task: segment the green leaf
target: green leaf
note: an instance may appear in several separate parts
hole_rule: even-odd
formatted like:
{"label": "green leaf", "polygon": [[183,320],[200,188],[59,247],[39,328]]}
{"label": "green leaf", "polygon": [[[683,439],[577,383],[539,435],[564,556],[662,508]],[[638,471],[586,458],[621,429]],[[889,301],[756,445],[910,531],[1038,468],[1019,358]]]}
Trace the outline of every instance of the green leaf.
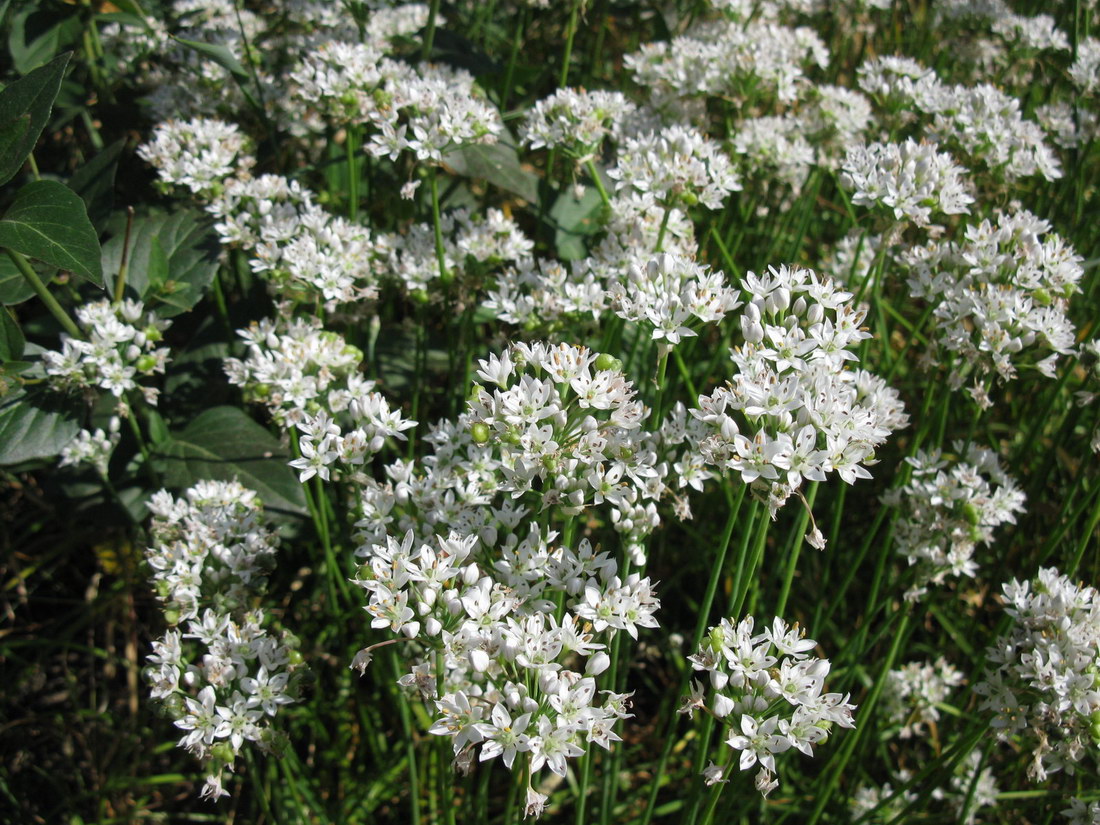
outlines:
{"label": "green leaf", "polygon": [[0,306],[0,361],[8,362],[20,359],[23,353],[25,341],[21,328],[9,310]]}
{"label": "green leaf", "polygon": [[[127,278],[127,292],[132,292],[152,307],[163,317],[171,317],[190,310],[202,297],[204,291],[212,282],[218,268],[219,245],[207,219],[197,211],[181,210],[168,215],[159,214],[135,219],[131,228]],[[112,279],[117,276],[121,262],[125,230],[123,225],[103,247],[102,268]]]}
{"label": "green leaf", "polygon": [[191,49],[224,68],[240,81],[246,81],[250,78],[248,72],[233,53],[224,44],[215,44],[185,39],[176,37],[175,41]]}
{"label": "green leaf", "polygon": [[457,174],[487,181],[532,203],[537,202],[538,178],[534,173],[521,167],[516,148],[504,141],[489,145],[473,144],[460,147],[443,156],[443,162]]}
{"label": "green leaf", "polygon": [[27,390],[21,388],[0,399],[0,465],[18,464],[29,460],[56,456],[79,432],[79,405],[74,398],[38,388]]}
{"label": "green leaf", "polygon": [[580,199],[576,198],[571,187],[567,187],[556,199],[548,215],[555,228],[555,246],[560,257],[567,260],[573,260],[585,257],[588,253],[584,237],[601,230],[603,205],[598,190],[589,185]]}
{"label": "green leaf", "polygon": [[8,44],[13,63],[18,73],[25,74],[48,61],[62,50],[75,44],[80,36],[82,29],[79,13],[76,7],[57,7],[53,10],[40,7],[36,9],[33,5],[13,17]]}
{"label": "green leaf", "polygon": [[0,150],[0,185],[6,183],[17,173],[32,150],[48,120],[71,54],[67,53],[57,57],[49,63],[35,70],[0,91],[0,125],[7,126],[25,116],[29,117],[28,126],[22,136]]}
{"label": "green leaf", "polygon": [[183,431],[169,435],[154,448],[154,459],[170,487],[182,490],[201,480],[236,480],[259,494],[268,508],[301,515],[307,513],[302,487],[293,471],[287,464],[288,454],[271,434],[236,407],[223,406],[206,410],[193,420]]}
{"label": "green leaf", "polygon": [[[10,257],[5,254],[0,254],[0,304],[7,306],[21,303],[34,295],[34,290],[24,277]],[[32,263],[45,284],[49,283],[56,268],[50,267],[44,273],[42,265],[36,265]]]}
{"label": "green leaf", "polygon": [[19,190],[11,206],[0,222],[0,247],[7,247],[35,259],[79,275],[99,286],[103,285],[100,247],[97,234],[88,218],[84,203],[79,196],[62,184],[52,180],[41,180],[30,183]]}
{"label": "green leaf", "polygon": [[121,138],[101,151],[90,161],[77,170],[69,180],[68,185],[85,203],[89,218],[97,231],[102,231],[109,217],[113,203],[115,178],[120,154],[125,144],[125,138]]}

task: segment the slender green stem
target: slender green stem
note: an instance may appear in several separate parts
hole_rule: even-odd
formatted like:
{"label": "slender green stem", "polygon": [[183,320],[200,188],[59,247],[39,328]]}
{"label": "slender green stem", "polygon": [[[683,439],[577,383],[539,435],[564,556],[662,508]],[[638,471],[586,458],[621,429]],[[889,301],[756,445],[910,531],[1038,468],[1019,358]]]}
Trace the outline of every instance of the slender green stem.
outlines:
{"label": "slender green stem", "polygon": [[577,19],[583,0],[573,0],[570,9],[570,14],[567,25],[565,47],[558,85],[563,88],[567,86],[574,40],[577,28]]}
{"label": "slender green stem", "polygon": [[430,0],[429,13],[421,55],[421,60],[425,62],[429,59],[433,45],[437,19],[440,4],[440,0]]}
{"label": "slender green stem", "polygon": [[672,209],[672,206],[666,206],[659,229],[658,236],[656,242],[655,251],[659,252],[663,251],[663,245]]}
{"label": "slender green stem", "polygon": [[114,285],[114,299],[115,303],[121,303],[124,298],[128,272],[130,243],[134,214],[133,206],[127,208],[127,220],[119,268]]}
{"label": "slender green stem", "polygon": [[429,176],[432,208],[434,239],[439,275],[442,283],[449,284],[452,279],[446,265],[444,244],[443,240],[436,166],[431,166]]}
{"label": "slender green stem", "polygon": [[514,73],[517,57],[523,41],[530,14],[530,7],[524,3],[522,12],[517,18],[512,40],[510,53],[503,78],[501,87],[499,104],[501,111],[506,111],[512,92]]}
{"label": "slender green stem", "polygon": [[808,487],[808,491],[805,497],[804,508],[800,514],[798,523],[792,534],[787,550],[788,560],[780,594],[775,610],[775,616],[783,617],[793,580],[794,574],[811,516],[811,509],[817,494],[818,482],[812,482]]}
{"label": "slender green stem", "polygon": [[[714,817],[722,791],[727,782],[719,781],[712,786],[705,811],[702,820],[701,825],[710,825]],[[728,769],[731,758],[734,752],[732,748],[723,748],[723,755],[719,766],[724,776]]]}
{"label": "slender green stem", "polygon": [[346,130],[345,146],[348,181],[348,218],[353,222],[357,221],[360,196],[359,192],[360,176],[357,156],[359,148],[359,127],[355,125],[349,125]]}
{"label": "slender green stem", "polygon": [[65,331],[73,338],[82,340],[83,336],[79,328],[48,290],[28,261],[22,254],[9,248],[4,250],[25,279]]}
{"label": "slender green stem", "polygon": [[611,206],[610,198],[602,181],[601,176],[593,160],[590,159],[586,161],[586,167],[601,198],[605,210],[610,210]]}

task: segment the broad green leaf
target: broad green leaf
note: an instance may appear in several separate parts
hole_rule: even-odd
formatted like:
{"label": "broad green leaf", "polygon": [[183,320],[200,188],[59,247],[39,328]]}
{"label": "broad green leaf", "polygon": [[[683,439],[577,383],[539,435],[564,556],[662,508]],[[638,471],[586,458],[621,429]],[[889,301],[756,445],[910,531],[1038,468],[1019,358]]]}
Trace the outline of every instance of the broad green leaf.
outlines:
{"label": "broad green leaf", "polygon": [[276,439],[265,429],[236,407],[223,406],[206,410],[195,418],[184,430],[169,435],[154,448],[154,459],[170,487],[182,490],[201,480],[237,480],[260,495],[268,508],[303,515],[306,511],[304,493],[296,475],[288,465],[288,455]]}
{"label": "broad green leaf", "polygon": [[25,116],[29,116],[29,123],[21,138],[13,141],[0,152],[0,185],[6,183],[17,173],[32,150],[47,122],[70,56],[66,52],[0,91],[0,125],[5,126]]}
{"label": "broad green leaf", "polygon": [[97,231],[102,231],[110,214],[113,203],[115,178],[120,154],[125,144],[125,139],[121,138],[101,151],[92,159],[75,172],[68,182],[68,186],[81,197],[85,204],[89,218]]}
{"label": "broad green leaf", "polygon": [[13,17],[8,43],[13,64],[19,73],[26,74],[52,58],[64,49],[70,48],[78,41],[82,28],[77,6],[56,6],[52,9],[40,7],[36,9],[33,4],[29,8]]}
{"label": "broad green leaf", "polygon": [[[196,211],[181,210],[168,215],[158,214],[135,219],[131,229],[127,276],[127,292],[132,292],[152,307],[163,317],[171,317],[190,310],[201,298],[205,289],[211,284],[218,268],[219,245],[207,219]],[[123,224],[112,238],[103,245],[102,265],[110,282],[116,277],[121,263],[125,229]]]}
{"label": "broad green leaf", "polygon": [[[34,295],[34,291],[7,254],[0,254],[0,304],[7,306],[21,303]],[[47,275],[43,275],[42,268],[41,264],[36,269],[43,278],[44,283],[48,283],[51,278]],[[51,273],[54,268],[50,267]]]}
{"label": "broad green leaf", "polygon": [[560,257],[567,260],[583,258],[587,253],[585,237],[601,230],[603,205],[598,190],[589,185],[580,199],[575,197],[572,187],[568,187],[559,195],[549,213],[549,217],[555,228],[555,244]]}
{"label": "broad green leaf", "polygon": [[19,190],[11,206],[0,222],[0,246],[15,250],[29,257],[74,273],[99,286],[103,285],[100,247],[97,234],[88,218],[84,203],[77,194],[62,184],[52,180],[41,180],[30,183]]}
{"label": "broad green leaf", "polygon": [[247,81],[250,77],[247,71],[234,54],[224,44],[215,44],[179,38],[175,38],[177,42],[191,49],[224,68],[240,81]]}
{"label": "broad green leaf", "polygon": [[0,465],[11,465],[34,459],[53,457],[75,437],[80,428],[78,417],[79,405],[75,399],[44,389],[25,390],[20,388],[0,399]]}
{"label": "broad green leaf", "polygon": [[463,146],[444,155],[443,162],[458,175],[485,180],[532,203],[537,202],[538,178],[534,173],[521,167],[515,147],[503,142],[488,145],[474,144]]}
{"label": "broad green leaf", "polygon": [[19,325],[9,310],[0,306],[0,361],[8,362],[17,360],[22,357],[25,343],[25,339]]}
{"label": "broad green leaf", "polygon": [[31,125],[31,117],[29,113],[24,113],[13,120],[0,125],[0,158],[4,156],[22,142]]}

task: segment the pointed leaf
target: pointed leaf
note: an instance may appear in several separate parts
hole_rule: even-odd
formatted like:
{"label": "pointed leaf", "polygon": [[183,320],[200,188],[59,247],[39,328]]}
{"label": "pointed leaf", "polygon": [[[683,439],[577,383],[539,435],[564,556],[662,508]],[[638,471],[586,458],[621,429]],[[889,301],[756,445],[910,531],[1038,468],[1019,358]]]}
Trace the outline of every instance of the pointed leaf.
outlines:
{"label": "pointed leaf", "polygon": [[[218,268],[219,245],[207,219],[196,211],[181,210],[168,215],[158,214],[135,219],[131,229],[127,277],[127,290],[147,303],[162,317],[171,317],[190,310],[202,297],[205,290],[212,282]],[[113,237],[103,245],[102,266],[111,279],[117,276],[121,261],[125,231],[122,225]]]}
{"label": "pointed leaf", "polygon": [[75,399],[44,389],[25,390],[20,388],[0,399],[0,465],[11,465],[34,459],[55,456],[75,437],[80,428],[78,417],[79,405]]}
{"label": "pointed leaf", "polygon": [[71,53],[61,55],[0,91],[0,125],[6,126],[25,116],[29,116],[28,127],[20,139],[13,141],[0,152],[0,185],[6,183],[17,173],[32,150],[47,122]]}
{"label": "pointed leaf", "polygon": [[9,310],[0,306],[0,361],[8,362],[20,359],[23,353],[25,341],[21,328]]}
{"label": "pointed leaf", "polygon": [[86,206],[89,218],[98,231],[102,231],[109,216],[113,203],[115,178],[120,154],[125,144],[125,139],[121,138],[97,154],[94,158],[75,172],[68,182],[68,186],[81,197]]}
{"label": "pointed leaf", "polygon": [[236,407],[223,406],[205,410],[181,432],[170,434],[154,448],[154,458],[169,486],[182,490],[201,480],[239,480],[241,484],[258,492],[267,507],[295,514],[304,514],[306,510],[303,490],[288,462],[288,454],[271,434]]}
{"label": "pointed leaf", "polygon": [[11,206],[0,222],[0,247],[7,247],[35,259],[79,275],[99,286],[103,285],[100,247],[97,234],[89,221],[84,203],[79,196],[62,184],[52,180],[42,180],[30,183],[19,190]]}
{"label": "pointed leaf", "polygon": [[490,145],[474,144],[462,146],[444,155],[443,162],[456,173],[468,177],[485,180],[532,203],[537,202],[538,178],[534,173],[522,167],[515,148],[507,143],[499,142]]}

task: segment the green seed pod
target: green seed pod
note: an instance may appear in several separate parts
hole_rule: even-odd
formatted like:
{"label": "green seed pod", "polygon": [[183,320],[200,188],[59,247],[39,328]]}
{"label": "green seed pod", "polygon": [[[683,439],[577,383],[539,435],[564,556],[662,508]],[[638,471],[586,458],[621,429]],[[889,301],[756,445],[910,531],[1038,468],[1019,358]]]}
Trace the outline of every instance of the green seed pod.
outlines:
{"label": "green seed pod", "polygon": [[471,425],[470,432],[473,441],[478,444],[483,444],[489,441],[490,437],[490,431],[488,426],[482,422],[476,422]]}
{"label": "green seed pod", "polygon": [[600,353],[595,360],[594,366],[597,371],[607,371],[616,369],[616,362],[619,360],[607,353]]}

